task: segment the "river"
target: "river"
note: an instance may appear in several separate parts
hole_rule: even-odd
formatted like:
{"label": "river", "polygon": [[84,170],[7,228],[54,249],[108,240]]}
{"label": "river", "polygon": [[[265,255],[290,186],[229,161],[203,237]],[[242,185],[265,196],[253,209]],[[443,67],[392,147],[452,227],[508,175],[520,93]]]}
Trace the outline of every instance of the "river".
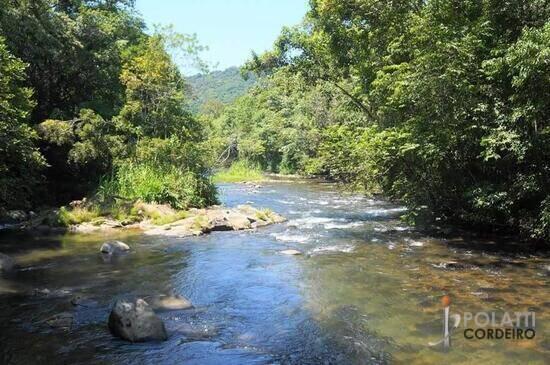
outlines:
{"label": "river", "polygon": [[[440,239],[416,232],[398,219],[404,208],[383,201],[338,191],[333,184],[297,180],[292,182],[266,182],[260,189],[238,184],[220,184],[220,198],[227,207],[251,202],[254,206],[269,208],[288,217],[288,222],[251,231],[222,232],[186,239],[146,237],[132,232],[108,237],[101,235],[28,236],[20,234],[0,236],[0,251],[17,257],[20,267],[14,276],[0,279],[0,363],[7,364],[371,364],[386,363],[423,364],[521,363],[544,364],[550,361],[548,311],[550,307],[549,272],[550,258],[545,252],[522,251],[515,243],[458,238]],[[160,313],[170,334],[168,342],[132,344],[113,338],[107,330],[107,317],[114,301],[123,296],[147,296],[169,292],[183,295],[193,302],[195,309]],[[532,311],[536,313],[536,337],[530,340],[466,340],[460,327],[452,334],[450,350],[428,344],[442,338],[443,314],[441,298],[445,294],[451,295],[451,313],[483,311]],[[122,239],[132,247],[131,253],[117,259],[105,260],[99,253],[99,245],[108,238]],[[45,320],[62,312],[71,312],[75,319],[70,330],[51,328]],[[299,257],[280,254],[284,249],[296,249],[304,252]],[[79,297],[76,307],[70,300]]]}

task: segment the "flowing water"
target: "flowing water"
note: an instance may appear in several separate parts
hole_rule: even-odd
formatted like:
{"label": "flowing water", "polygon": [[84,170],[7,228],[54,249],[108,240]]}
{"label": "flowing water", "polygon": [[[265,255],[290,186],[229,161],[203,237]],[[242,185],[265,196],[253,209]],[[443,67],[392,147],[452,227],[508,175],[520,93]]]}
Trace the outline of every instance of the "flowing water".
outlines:
{"label": "flowing water", "polygon": [[[252,231],[217,232],[201,237],[181,239],[143,236],[135,233],[107,237],[102,235],[76,235],[33,237],[20,235],[0,236],[0,251],[17,257],[20,267],[14,275],[0,279],[0,364],[158,364],[368,364],[377,363],[433,364],[450,363],[521,363],[544,364],[550,362],[548,311],[550,307],[549,286],[550,258],[543,252],[524,252],[512,243],[458,239],[437,239],[416,232],[397,219],[404,209],[386,202],[340,192],[331,184],[295,181],[266,183],[260,190],[241,185],[220,185],[221,199],[226,206],[248,203],[274,210],[286,216],[289,222]],[[106,323],[111,306],[118,297],[148,295],[172,292],[188,297],[196,307],[191,310],[160,313],[171,336],[167,342],[132,344],[113,338],[107,330]],[[451,313],[486,311],[534,311],[536,315],[536,337],[531,340],[467,340],[459,327],[451,336],[451,349],[427,345],[442,338],[443,310],[439,300],[444,293],[452,297]],[[124,239],[132,248],[131,254],[106,261],[99,253],[100,243],[109,238]],[[73,313],[74,321],[70,330],[51,328],[46,319],[63,312]],[[287,248],[303,251],[301,256],[289,256],[279,253]],[[79,305],[74,306],[70,300],[79,296]]]}

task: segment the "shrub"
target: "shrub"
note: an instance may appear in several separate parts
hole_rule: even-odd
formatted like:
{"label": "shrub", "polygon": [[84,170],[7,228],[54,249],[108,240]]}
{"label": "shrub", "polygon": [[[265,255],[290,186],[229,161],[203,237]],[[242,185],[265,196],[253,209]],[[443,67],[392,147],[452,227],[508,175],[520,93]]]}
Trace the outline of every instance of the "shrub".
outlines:
{"label": "shrub", "polygon": [[216,203],[215,188],[208,178],[196,173],[179,169],[171,165],[155,165],[128,161],[119,165],[114,174],[103,180],[98,191],[98,196],[104,201],[113,198],[120,198],[130,201],[141,200],[148,203],[168,204],[176,209],[185,209],[189,207],[204,207]]}
{"label": "shrub", "polygon": [[94,207],[92,208],[77,207],[70,210],[65,207],[61,207],[59,211],[57,216],[58,220],[58,225],[63,226],[67,226],[91,221],[100,216],[100,213],[99,209]]}
{"label": "shrub", "polygon": [[260,181],[264,179],[261,169],[256,165],[251,163],[246,160],[240,160],[235,162],[227,169],[218,172],[214,175],[212,180],[216,183],[229,182],[258,181]]}

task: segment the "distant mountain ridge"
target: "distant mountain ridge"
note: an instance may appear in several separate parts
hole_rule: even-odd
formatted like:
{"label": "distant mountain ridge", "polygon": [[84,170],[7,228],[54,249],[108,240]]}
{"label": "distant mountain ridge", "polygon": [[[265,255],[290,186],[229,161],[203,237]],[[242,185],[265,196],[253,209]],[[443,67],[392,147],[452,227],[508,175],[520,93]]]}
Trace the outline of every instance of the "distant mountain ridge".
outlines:
{"label": "distant mountain ridge", "polygon": [[199,74],[186,78],[191,87],[193,95],[193,99],[190,105],[193,112],[199,112],[202,105],[208,101],[215,100],[225,104],[231,103],[240,96],[246,93],[247,90],[255,83],[257,79],[252,73],[246,81],[242,76],[238,67],[231,67],[221,71],[215,71],[205,74]]}

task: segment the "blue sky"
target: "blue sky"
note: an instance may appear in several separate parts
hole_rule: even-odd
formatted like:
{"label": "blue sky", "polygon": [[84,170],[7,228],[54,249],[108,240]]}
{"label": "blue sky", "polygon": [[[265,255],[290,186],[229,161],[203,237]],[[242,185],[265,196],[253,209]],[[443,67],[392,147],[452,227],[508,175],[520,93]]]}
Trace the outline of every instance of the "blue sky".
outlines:
{"label": "blue sky", "polygon": [[[259,53],[271,48],[283,25],[294,25],[300,22],[307,9],[308,0],[136,0],[137,8],[149,26],[156,24],[173,24],[177,32],[185,33],[196,33],[201,44],[208,46],[209,50],[203,54],[203,59],[212,64],[217,64],[216,69],[224,69],[231,66],[240,66],[249,58],[252,49]],[[195,73],[187,71],[188,74]]]}

